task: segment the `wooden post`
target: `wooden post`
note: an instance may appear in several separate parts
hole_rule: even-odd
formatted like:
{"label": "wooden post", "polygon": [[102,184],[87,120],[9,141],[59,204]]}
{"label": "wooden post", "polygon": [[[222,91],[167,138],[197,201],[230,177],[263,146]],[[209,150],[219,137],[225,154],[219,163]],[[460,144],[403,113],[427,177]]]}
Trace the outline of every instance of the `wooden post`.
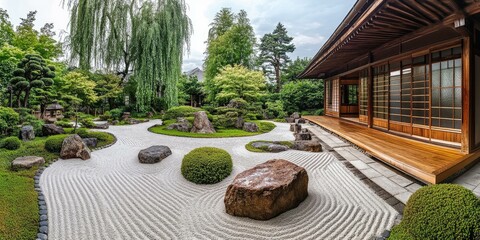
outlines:
{"label": "wooden post", "polygon": [[472,107],[473,105],[471,90],[471,81],[474,74],[471,73],[475,70],[471,65],[475,62],[472,61],[473,55],[471,50],[473,49],[471,37],[465,37],[463,41],[463,45],[462,64],[463,68],[462,91],[462,125],[461,132],[462,130],[461,139],[461,151],[467,153],[471,153],[471,138],[472,134],[471,129],[472,129],[471,125],[472,121],[471,120],[473,109]]}
{"label": "wooden post", "polygon": [[[374,75],[373,67],[370,66],[368,69],[368,82],[367,86],[368,104],[368,126],[369,128],[373,128],[373,77],[374,79],[373,73]],[[370,63],[372,60],[371,53],[370,55],[370,61],[369,59]]]}

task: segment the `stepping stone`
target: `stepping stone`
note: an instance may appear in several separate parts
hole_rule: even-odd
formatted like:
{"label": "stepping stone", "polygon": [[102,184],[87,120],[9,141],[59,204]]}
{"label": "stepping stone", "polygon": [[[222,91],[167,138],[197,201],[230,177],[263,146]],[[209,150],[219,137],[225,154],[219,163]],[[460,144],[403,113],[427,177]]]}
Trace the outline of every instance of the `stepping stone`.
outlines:
{"label": "stepping stone", "polygon": [[232,184],[228,186],[224,201],[227,213],[234,216],[247,217],[258,220],[267,220],[275,217],[289,210],[297,207],[308,195],[308,176],[305,169],[285,160],[271,160],[245,171],[236,176]]}
{"label": "stepping stone", "polygon": [[141,150],[138,155],[138,160],[139,158],[140,163],[150,164],[157,163],[164,159],[172,154],[172,152],[170,148],[166,146],[152,146],[148,148]]}

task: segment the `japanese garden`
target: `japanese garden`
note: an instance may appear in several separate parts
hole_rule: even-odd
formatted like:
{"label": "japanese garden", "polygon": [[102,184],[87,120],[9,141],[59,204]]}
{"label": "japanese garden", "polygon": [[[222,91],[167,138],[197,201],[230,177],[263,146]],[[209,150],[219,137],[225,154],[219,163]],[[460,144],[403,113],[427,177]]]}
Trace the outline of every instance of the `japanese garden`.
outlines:
{"label": "japanese garden", "polygon": [[[480,156],[477,117],[480,46],[480,4],[473,0],[419,2],[411,0],[350,0],[341,3],[307,0],[294,6],[292,2],[282,0],[277,3],[235,3],[213,0],[203,3],[190,0],[49,0],[44,3],[64,12],[64,16],[46,8],[21,2],[17,3],[0,1],[0,239],[306,239],[480,239]],[[329,20],[321,19],[322,13],[333,18]],[[63,21],[65,30],[56,26]]]}

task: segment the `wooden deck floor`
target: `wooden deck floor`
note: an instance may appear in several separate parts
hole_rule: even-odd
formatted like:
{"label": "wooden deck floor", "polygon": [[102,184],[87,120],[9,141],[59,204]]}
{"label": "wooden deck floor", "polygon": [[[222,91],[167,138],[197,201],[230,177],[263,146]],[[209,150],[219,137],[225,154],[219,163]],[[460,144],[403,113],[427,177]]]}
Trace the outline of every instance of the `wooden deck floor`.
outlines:
{"label": "wooden deck floor", "polygon": [[470,154],[464,154],[456,149],[445,147],[401,137],[344,120],[336,118],[323,116],[306,116],[304,118],[331,131],[336,134],[355,144],[380,160],[424,182],[434,184],[439,183],[461,170],[475,162],[480,156],[480,151]]}

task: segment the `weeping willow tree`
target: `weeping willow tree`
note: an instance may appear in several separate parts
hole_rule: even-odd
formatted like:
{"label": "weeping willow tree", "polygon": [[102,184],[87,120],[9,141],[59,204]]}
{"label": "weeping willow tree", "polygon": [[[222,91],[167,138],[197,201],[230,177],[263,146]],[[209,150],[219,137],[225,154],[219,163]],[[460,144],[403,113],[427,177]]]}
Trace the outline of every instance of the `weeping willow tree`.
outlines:
{"label": "weeping willow tree", "polygon": [[190,38],[192,31],[191,21],[186,13],[186,4],[184,0],[63,0],[71,12],[70,27],[70,44],[72,60],[77,62],[82,69],[100,68],[117,72],[123,79],[132,71],[138,83],[137,90],[137,108],[144,110],[151,104],[156,96],[162,96],[169,107],[178,105],[178,98],[177,83],[180,76],[184,50],[189,50]]}

